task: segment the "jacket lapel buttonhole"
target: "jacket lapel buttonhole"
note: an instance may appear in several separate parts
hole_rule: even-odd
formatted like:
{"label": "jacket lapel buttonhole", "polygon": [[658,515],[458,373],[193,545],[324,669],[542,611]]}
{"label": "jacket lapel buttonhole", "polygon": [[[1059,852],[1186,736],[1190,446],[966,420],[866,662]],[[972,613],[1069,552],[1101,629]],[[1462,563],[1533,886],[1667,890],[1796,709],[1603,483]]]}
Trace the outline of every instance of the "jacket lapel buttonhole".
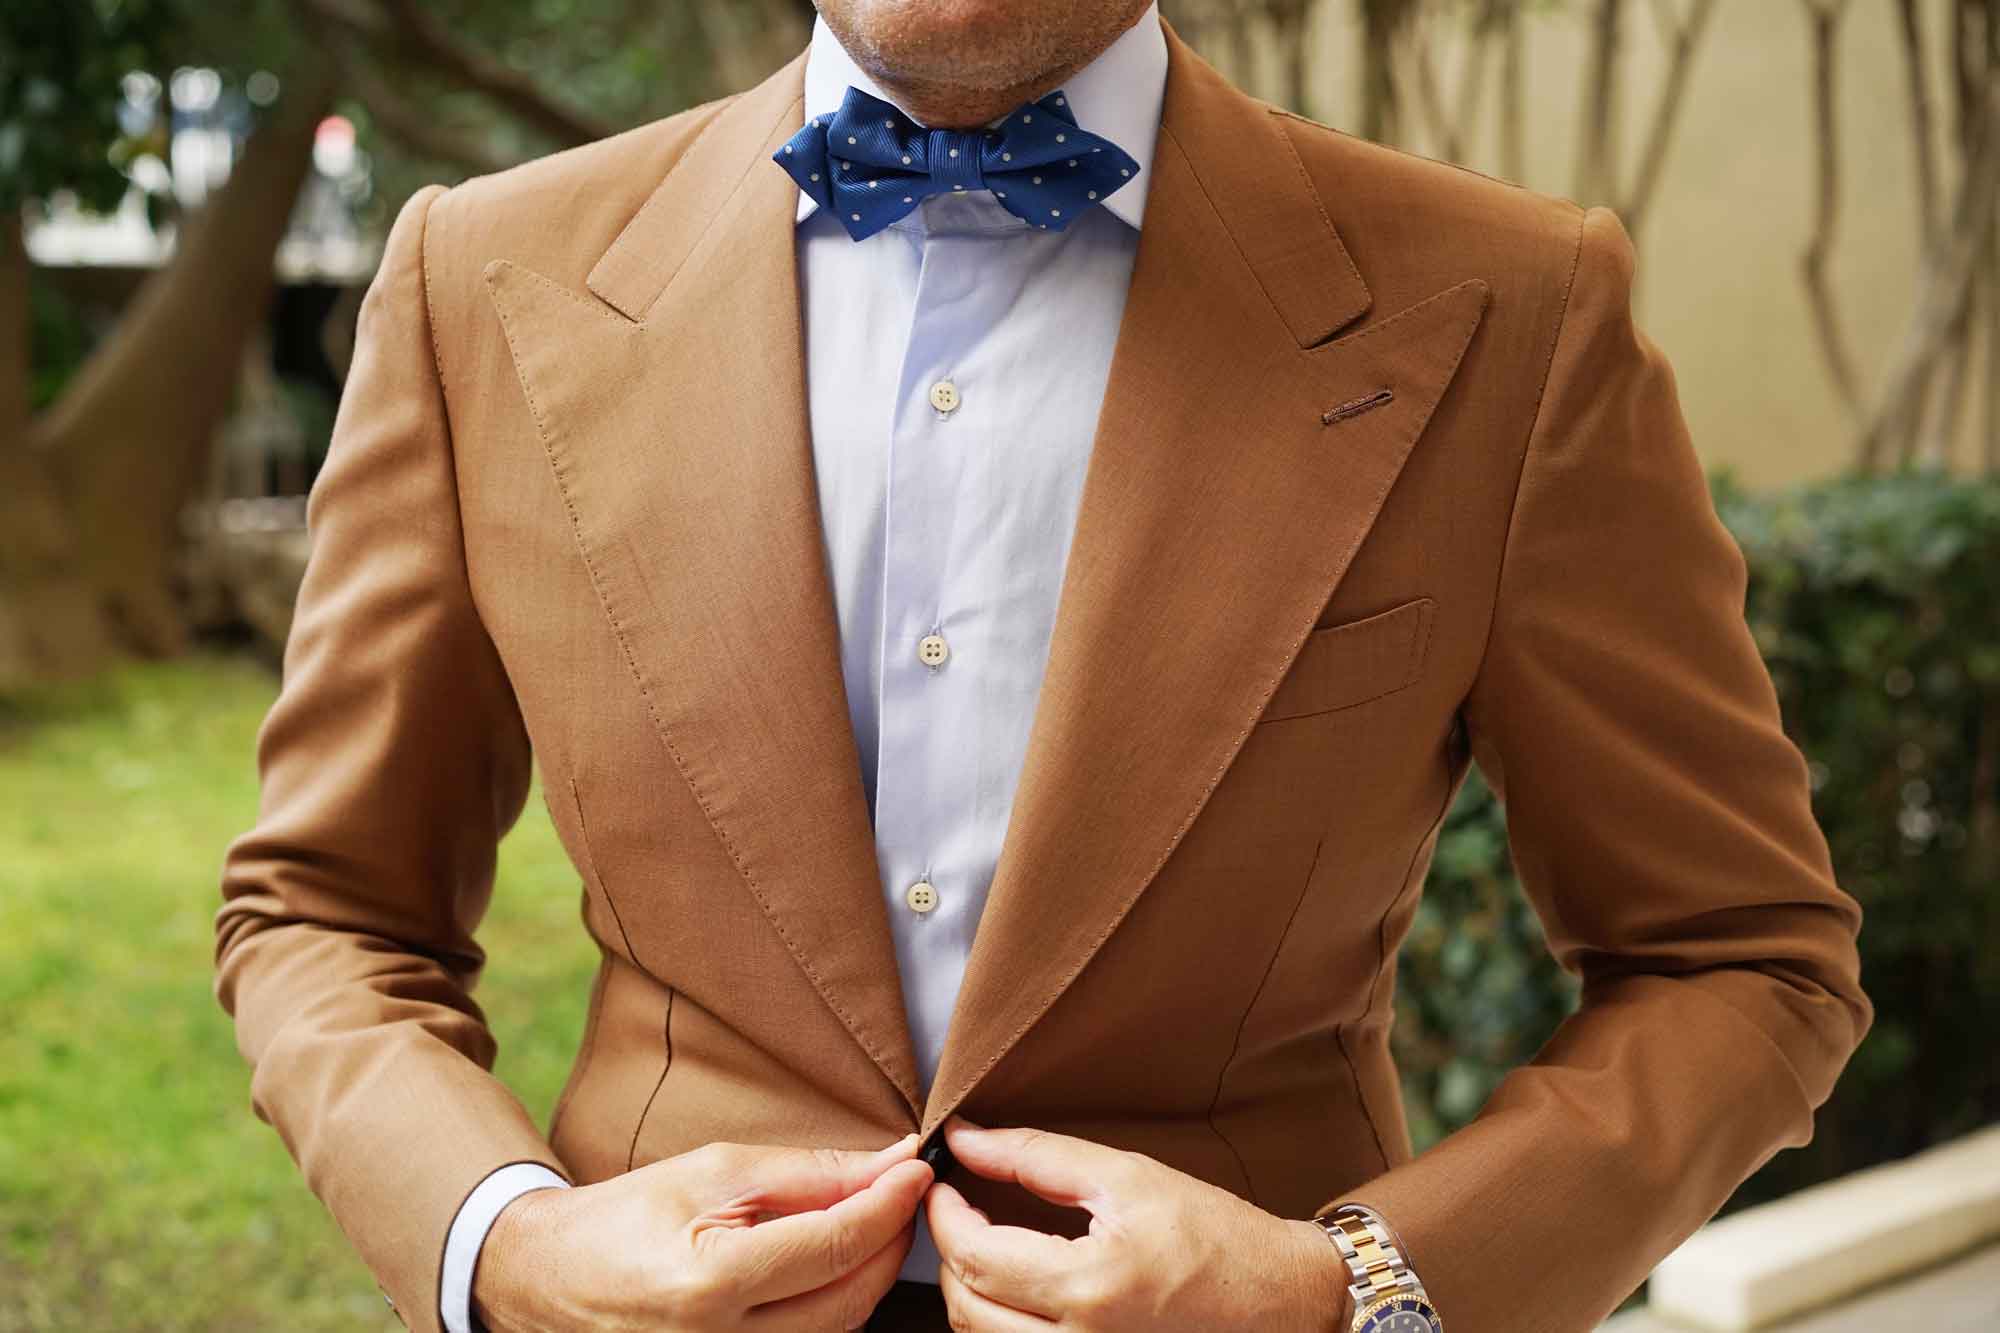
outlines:
{"label": "jacket lapel buttonhole", "polygon": [[1323,413],[1321,419],[1323,425],[1331,425],[1386,404],[1393,400],[1393,392],[1388,386],[1373,392],[1341,403]]}

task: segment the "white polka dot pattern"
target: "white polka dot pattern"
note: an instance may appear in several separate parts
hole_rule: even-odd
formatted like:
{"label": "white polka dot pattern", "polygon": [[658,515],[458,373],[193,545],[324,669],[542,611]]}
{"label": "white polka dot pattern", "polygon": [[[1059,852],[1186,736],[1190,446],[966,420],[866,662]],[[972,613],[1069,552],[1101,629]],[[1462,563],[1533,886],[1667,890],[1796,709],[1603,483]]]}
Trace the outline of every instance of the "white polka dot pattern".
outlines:
{"label": "white polka dot pattern", "polygon": [[[1060,92],[1026,106],[996,129],[973,131],[935,130],[916,125],[892,105],[850,86],[838,112],[812,120],[772,156],[814,202],[831,212],[857,242],[888,226],[933,194],[986,189],[1010,212],[1039,229],[1061,230],[1132,178],[1139,165],[1118,146],[1077,125]],[[833,162],[828,144],[842,143],[845,156]],[[884,181],[900,189],[880,190]]]}

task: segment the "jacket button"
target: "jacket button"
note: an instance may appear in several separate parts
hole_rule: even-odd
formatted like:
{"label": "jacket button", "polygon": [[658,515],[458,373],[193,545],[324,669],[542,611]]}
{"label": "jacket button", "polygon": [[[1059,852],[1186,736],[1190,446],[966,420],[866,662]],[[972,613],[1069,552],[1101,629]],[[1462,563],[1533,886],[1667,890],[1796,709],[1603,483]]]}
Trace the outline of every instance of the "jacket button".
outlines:
{"label": "jacket button", "polygon": [[941,1179],[949,1172],[956,1169],[957,1164],[946,1143],[944,1132],[940,1127],[920,1149],[919,1158],[932,1167],[935,1179]]}

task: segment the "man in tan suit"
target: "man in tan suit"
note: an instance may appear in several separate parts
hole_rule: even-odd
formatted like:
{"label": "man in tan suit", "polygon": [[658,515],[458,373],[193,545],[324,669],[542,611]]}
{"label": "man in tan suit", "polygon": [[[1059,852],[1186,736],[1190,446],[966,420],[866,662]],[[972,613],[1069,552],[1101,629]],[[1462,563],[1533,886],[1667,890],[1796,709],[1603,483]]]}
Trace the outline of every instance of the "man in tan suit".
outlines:
{"label": "man in tan suit", "polygon": [[[410,1327],[518,1329],[1255,1329],[1502,1333],[1589,1329],[1775,1150],[1799,1143],[1872,1015],[1857,982],[1857,905],[1835,885],[1804,772],[1742,614],[1745,563],[1713,512],[1664,357],[1631,322],[1633,248],[1615,216],[1333,132],[1234,90],[1138,0],[825,0],[812,47],[755,88],[592,145],[410,200],[391,232],[311,516],[315,541],[278,699],[261,737],[263,812],[226,858],[217,986],[255,1071],[252,1095]],[[1460,1132],[1413,1156],[1388,1043],[1395,963],[1444,815],[1474,760],[1505,800],[1514,857],[1558,959],[1583,979],[1581,1008]],[[602,954],[581,1051],[545,1137],[491,1070],[494,1042],[471,995],[498,840],[522,808],[535,766]]]}

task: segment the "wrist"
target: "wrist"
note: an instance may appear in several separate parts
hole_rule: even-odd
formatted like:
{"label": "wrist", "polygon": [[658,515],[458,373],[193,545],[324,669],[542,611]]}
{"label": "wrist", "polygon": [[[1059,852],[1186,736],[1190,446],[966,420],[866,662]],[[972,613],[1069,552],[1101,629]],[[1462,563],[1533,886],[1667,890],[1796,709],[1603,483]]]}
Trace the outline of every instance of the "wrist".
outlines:
{"label": "wrist", "polygon": [[1365,1204],[1348,1203],[1324,1208],[1312,1219],[1334,1246],[1348,1272],[1348,1289],[1353,1307],[1353,1323],[1374,1330],[1393,1328],[1411,1333],[1440,1333],[1441,1322],[1400,1238],[1386,1220]]}
{"label": "wrist", "polygon": [[1348,1333],[1354,1314],[1346,1264],[1322,1228],[1312,1221],[1286,1221],[1287,1230],[1294,1239],[1293,1248],[1298,1258],[1296,1279],[1290,1286],[1298,1295],[1298,1317],[1292,1325],[1306,1333]]}
{"label": "wrist", "polygon": [[543,1286],[529,1276],[537,1266],[536,1256],[549,1229],[546,1221],[549,1209],[557,1205],[566,1190],[536,1189],[520,1195],[500,1209],[487,1234],[472,1277],[471,1306],[479,1325],[489,1333],[516,1333],[533,1325],[522,1322],[533,1317],[531,1300]]}

